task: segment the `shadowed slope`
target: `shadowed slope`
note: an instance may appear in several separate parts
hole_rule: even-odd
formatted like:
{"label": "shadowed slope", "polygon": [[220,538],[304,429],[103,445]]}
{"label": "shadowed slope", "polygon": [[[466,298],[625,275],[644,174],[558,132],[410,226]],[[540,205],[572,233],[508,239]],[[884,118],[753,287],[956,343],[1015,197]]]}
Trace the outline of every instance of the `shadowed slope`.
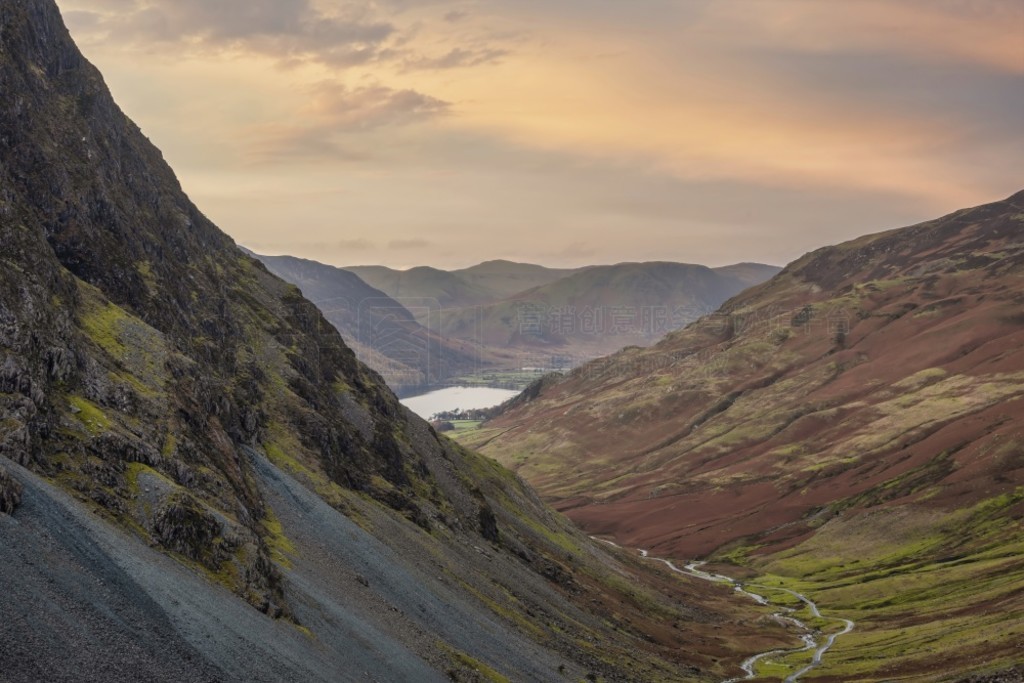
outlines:
{"label": "shadowed slope", "polygon": [[256,256],[271,272],[301,289],[305,297],[312,301],[355,351],[362,361],[381,374],[391,388],[397,391],[440,384],[449,378],[474,373],[487,358],[482,349],[466,341],[446,339],[419,324],[409,310],[383,292],[368,285],[354,273],[313,261],[287,256]]}

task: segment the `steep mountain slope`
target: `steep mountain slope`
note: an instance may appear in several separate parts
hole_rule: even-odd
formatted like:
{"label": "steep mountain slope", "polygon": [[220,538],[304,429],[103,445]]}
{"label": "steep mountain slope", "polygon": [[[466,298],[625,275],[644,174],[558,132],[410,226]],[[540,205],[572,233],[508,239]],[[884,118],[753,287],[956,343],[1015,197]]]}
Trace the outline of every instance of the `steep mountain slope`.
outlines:
{"label": "steep mountain slope", "polygon": [[534,483],[546,498],[589,530],[675,557],[709,555],[743,565],[762,583],[776,582],[816,594],[819,604],[859,623],[854,635],[840,639],[830,665],[819,670],[820,680],[945,680],[955,673],[1018,662],[1024,635],[1024,347],[1024,192],[1010,198],[909,228],[873,235],[806,255],[770,281],[727,302],[722,309],[648,349],[631,349],[585,366],[540,390],[538,397],[500,417],[469,439]]}
{"label": "steep mountain slope", "polygon": [[346,270],[291,256],[262,256],[253,254],[275,275],[299,287],[305,297],[311,300],[338,331],[360,359],[383,376],[389,387],[397,391],[442,383],[448,378],[473,373],[489,360],[484,350],[465,341],[445,339],[419,324],[409,310],[383,292],[367,285],[360,277]]}
{"label": "steep mountain slope", "polygon": [[157,151],[115,105],[97,72],[73,46],[53,0],[5,0],[0,6],[0,453],[0,674],[5,681],[288,681],[575,680],[587,675],[612,680],[712,680],[734,671],[743,653],[791,641],[782,626],[751,623],[724,592],[709,592],[608,553],[543,506],[521,481],[494,464],[445,440],[401,407],[378,375],[361,364],[311,302],[241,251],[191,204]]}
{"label": "steep mountain slope", "polygon": [[[671,330],[677,329],[710,311],[748,286],[750,277],[757,277],[756,271],[746,270],[743,279],[699,265],[653,262],[590,267],[546,285],[528,290],[500,302],[467,310],[442,311],[438,330],[444,335],[458,337],[473,329],[486,346],[545,348],[588,358],[633,344],[650,344]],[[778,271],[765,266],[764,280]]]}

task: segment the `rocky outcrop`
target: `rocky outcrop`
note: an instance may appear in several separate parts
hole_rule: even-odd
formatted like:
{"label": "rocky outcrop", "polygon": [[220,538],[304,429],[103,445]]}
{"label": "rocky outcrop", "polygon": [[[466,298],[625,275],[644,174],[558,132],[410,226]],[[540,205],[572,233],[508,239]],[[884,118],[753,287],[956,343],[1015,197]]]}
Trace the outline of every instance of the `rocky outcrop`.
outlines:
{"label": "rocky outcrop", "polygon": [[500,540],[500,533],[497,523],[497,519],[492,509],[487,504],[482,504],[479,510],[479,522],[481,535],[487,540],[497,544]]}
{"label": "rocky outcrop", "polygon": [[962,679],[957,683],[1020,683],[1024,682],[1024,664],[1001,672],[974,676]]}
{"label": "rocky outcrop", "polygon": [[216,569],[225,561],[235,549],[236,543],[224,539],[224,528],[209,512],[205,511],[195,499],[187,495],[182,495],[171,498],[163,503],[155,515],[153,526],[153,535],[168,550],[179,553],[212,569]]}
{"label": "rocky outcrop", "polygon": [[[245,447],[266,448],[326,471],[332,482],[408,508],[414,476],[423,471],[414,449],[399,441],[404,415],[378,376],[362,367],[315,307],[244,254],[189,201],[160,153],[118,109],[99,74],[72,43],[54,3],[44,0],[15,0],[0,7],[0,188],[0,222],[4,247],[0,257],[0,453],[62,482],[86,499],[137,528],[148,529],[156,543],[212,568],[220,559],[223,536],[188,504],[161,509],[158,525],[147,524],[134,503],[130,464],[141,463],[182,484],[234,525],[232,533],[259,546],[264,505],[246,464]],[[262,548],[231,586],[243,596],[251,593],[246,576],[263,585],[275,581],[254,558],[267,553]]]}
{"label": "rocky outcrop", "polygon": [[16,480],[4,469],[0,466],[0,514],[4,514],[11,515],[21,503],[23,490],[21,484]]}

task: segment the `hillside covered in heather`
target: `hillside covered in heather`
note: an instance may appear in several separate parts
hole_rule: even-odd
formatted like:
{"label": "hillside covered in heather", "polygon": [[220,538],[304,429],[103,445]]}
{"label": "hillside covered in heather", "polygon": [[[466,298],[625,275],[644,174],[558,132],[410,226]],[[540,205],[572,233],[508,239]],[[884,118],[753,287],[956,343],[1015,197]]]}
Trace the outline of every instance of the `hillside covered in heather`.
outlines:
{"label": "hillside covered in heather", "polygon": [[677,558],[710,556],[765,583],[777,582],[817,595],[821,606],[858,623],[856,632],[839,640],[821,680],[879,680],[917,674],[913,680],[945,680],[947,674],[1019,662],[1024,568],[1024,276],[1024,192],[912,227],[867,236],[805,255],[769,281],[730,300],[721,309],[648,349],[633,348],[586,365],[557,380],[548,378],[531,401],[522,401],[462,440],[517,471],[538,488],[545,499],[592,533],[609,534],[621,543]]}

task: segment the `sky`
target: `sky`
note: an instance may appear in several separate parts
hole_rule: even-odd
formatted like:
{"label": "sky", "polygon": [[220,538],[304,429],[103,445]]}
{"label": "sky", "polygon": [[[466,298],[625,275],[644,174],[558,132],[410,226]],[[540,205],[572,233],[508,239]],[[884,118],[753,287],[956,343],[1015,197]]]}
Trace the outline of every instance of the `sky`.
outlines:
{"label": "sky", "polygon": [[198,207],[241,244],[261,253],[297,255],[336,265],[374,264],[455,268],[499,258],[568,267],[599,263],[662,260],[719,265],[743,261],[784,264],[812,249],[999,199],[1024,188],[1024,4],[1018,0],[257,0],[57,0],[73,35],[86,56],[100,68],[121,107],[162,150]]}

